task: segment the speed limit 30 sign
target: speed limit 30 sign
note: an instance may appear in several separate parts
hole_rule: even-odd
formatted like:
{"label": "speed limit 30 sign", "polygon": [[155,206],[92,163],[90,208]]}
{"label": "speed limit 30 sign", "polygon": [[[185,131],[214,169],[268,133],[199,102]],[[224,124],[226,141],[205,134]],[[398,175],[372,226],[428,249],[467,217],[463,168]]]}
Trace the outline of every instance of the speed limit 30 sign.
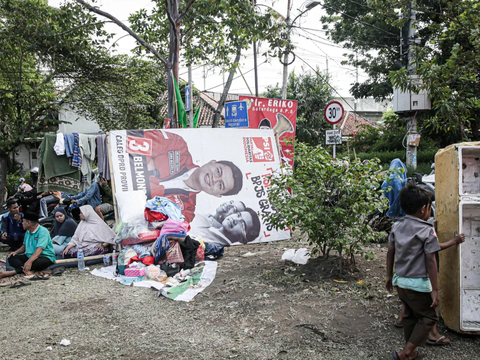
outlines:
{"label": "speed limit 30 sign", "polygon": [[338,123],[343,119],[344,113],[344,109],[342,105],[337,101],[333,101],[329,103],[328,103],[324,110],[324,116],[326,121],[331,124],[334,125]]}

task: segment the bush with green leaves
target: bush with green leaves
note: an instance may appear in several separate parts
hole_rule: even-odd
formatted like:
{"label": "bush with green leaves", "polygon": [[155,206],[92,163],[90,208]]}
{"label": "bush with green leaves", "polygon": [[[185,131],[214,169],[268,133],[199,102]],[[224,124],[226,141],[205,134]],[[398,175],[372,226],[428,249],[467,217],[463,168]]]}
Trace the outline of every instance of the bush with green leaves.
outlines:
{"label": "bush with green leaves", "polygon": [[[386,234],[372,231],[367,221],[368,216],[376,210],[383,212],[388,206],[380,188],[384,175],[379,174],[380,167],[378,159],[364,164],[359,161],[349,164],[341,159],[333,160],[326,150],[319,146],[312,147],[302,143],[297,143],[295,149],[295,171],[271,176],[271,185],[268,189],[269,197],[275,211],[263,216],[265,222],[278,229],[298,228],[303,236],[307,237],[309,242],[313,247],[312,254],[320,252],[327,258],[331,250],[337,251],[340,256],[347,254],[354,263],[354,254],[360,254],[368,258],[373,256],[373,252],[367,252],[363,245],[379,239]],[[290,188],[292,195],[286,190]]]}

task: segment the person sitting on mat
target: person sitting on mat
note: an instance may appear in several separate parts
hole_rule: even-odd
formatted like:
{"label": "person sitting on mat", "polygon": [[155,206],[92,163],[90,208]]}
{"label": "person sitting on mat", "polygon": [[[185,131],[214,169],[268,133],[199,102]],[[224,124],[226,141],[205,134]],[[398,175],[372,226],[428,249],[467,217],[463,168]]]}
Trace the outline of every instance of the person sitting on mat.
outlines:
{"label": "person sitting on mat", "polygon": [[54,212],[55,220],[54,227],[51,235],[54,249],[56,255],[60,255],[69,243],[75,232],[77,228],[77,224],[71,217],[67,216],[64,208],[57,208]]}
{"label": "person sitting on mat", "polygon": [[38,225],[38,215],[30,212],[25,212],[22,225],[26,231],[23,244],[18,250],[14,251],[8,255],[8,263],[16,270],[0,272],[0,278],[4,278],[18,274],[24,273],[26,275],[30,275],[35,271],[40,271],[45,269],[52,265],[56,260],[52,242],[48,231],[45,227]]}
{"label": "person sitting on mat", "polygon": [[115,233],[96,213],[91,205],[85,205],[72,210],[72,216],[76,216],[75,212],[80,212],[79,216],[81,220],[71,240],[62,253],[62,256],[68,258],[73,258],[77,256],[78,247],[81,247],[85,256],[99,255],[108,252],[110,245],[114,244]]}

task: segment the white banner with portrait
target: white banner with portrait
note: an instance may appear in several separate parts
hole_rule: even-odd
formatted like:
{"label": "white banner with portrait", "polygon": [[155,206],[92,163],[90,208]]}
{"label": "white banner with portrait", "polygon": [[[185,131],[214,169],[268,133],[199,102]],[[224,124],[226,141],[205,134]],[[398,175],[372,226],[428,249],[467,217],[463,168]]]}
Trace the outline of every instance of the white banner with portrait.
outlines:
{"label": "white banner with portrait", "polygon": [[[273,130],[245,129],[169,129],[167,130],[119,130],[110,132],[110,150],[116,194],[143,190],[148,199],[159,196],[168,198],[176,203],[191,226],[190,234],[199,236],[206,241],[221,245],[256,243],[287,239],[291,236],[288,230],[275,230],[271,225],[264,222],[259,214],[273,212],[266,191],[269,185],[268,176],[280,169],[279,156]],[[128,200],[120,200],[127,203],[117,203],[119,207],[128,207]]]}

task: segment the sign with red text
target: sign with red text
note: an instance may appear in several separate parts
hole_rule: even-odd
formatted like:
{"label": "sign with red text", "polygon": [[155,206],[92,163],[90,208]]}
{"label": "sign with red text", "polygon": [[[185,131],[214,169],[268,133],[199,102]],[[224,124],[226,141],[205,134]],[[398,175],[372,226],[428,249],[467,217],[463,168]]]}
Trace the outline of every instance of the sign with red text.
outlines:
{"label": "sign with red text", "polygon": [[290,235],[289,231],[277,230],[270,224],[265,222],[261,215],[276,211],[271,205],[268,196],[269,176],[280,170],[280,162],[277,145],[272,129],[245,129],[241,131],[233,131],[229,129],[164,129],[162,130],[119,130],[110,132],[110,150],[116,196],[120,193],[131,193],[132,197],[126,196],[117,196],[117,203],[120,208],[129,206],[129,202],[138,190],[143,191],[149,199],[157,196],[169,199],[179,207],[185,220],[191,224],[189,235],[194,235],[206,241],[225,246],[288,239]]}
{"label": "sign with red text", "polygon": [[279,136],[281,159],[283,164],[288,164],[292,169],[294,158],[293,147],[292,143],[295,137],[297,109],[297,100],[291,100],[272,99],[256,97],[240,96],[239,101],[247,101],[249,125],[250,129],[273,129],[275,134]]}

